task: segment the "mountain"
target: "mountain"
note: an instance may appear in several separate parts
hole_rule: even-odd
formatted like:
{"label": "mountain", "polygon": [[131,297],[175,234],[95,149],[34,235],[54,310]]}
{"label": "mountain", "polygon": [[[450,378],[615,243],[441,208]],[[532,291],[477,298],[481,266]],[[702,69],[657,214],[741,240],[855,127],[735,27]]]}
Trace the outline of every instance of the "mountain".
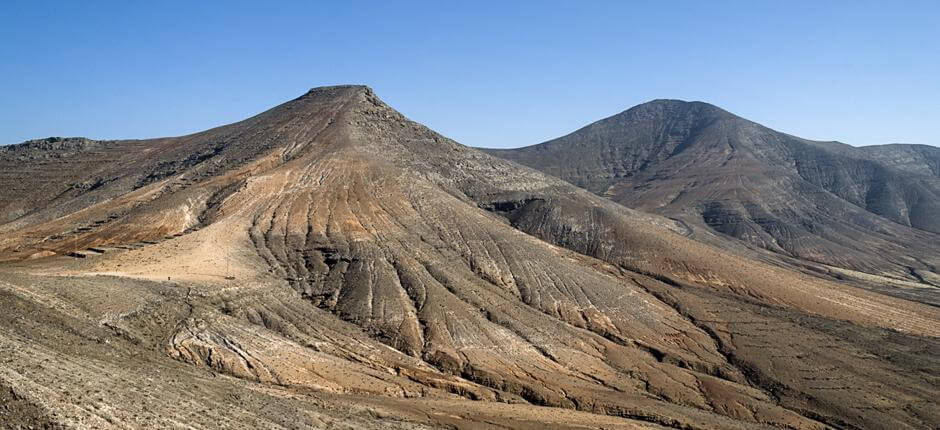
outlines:
{"label": "mountain", "polygon": [[633,210],[537,171],[461,145],[403,117],[363,86],[321,87],[245,121],[182,137],[142,140],[42,139],[0,149],[0,399],[0,422],[49,427],[344,428],[924,428],[940,422],[934,402],[940,392],[940,308],[800,273],[689,238],[696,233],[682,222]]}
{"label": "mountain", "polygon": [[815,271],[841,278],[848,275],[859,279],[871,274],[886,278],[885,282],[903,281],[940,286],[940,187],[940,149],[921,145],[891,145],[857,148],[836,142],[816,142],[777,132],[706,103],[658,99],[594,123],[558,139],[519,149],[485,150],[491,154],[544,171],[630,207],[683,221],[695,232],[694,237],[720,244],[730,237],[788,258],[810,263]]}
{"label": "mountain", "polygon": [[940,176],[940,148],[926,145],[887,144],[889,145],[877,145],[858,148],[858,154],[863,157],[883,164],[910,172],[927,175]]}

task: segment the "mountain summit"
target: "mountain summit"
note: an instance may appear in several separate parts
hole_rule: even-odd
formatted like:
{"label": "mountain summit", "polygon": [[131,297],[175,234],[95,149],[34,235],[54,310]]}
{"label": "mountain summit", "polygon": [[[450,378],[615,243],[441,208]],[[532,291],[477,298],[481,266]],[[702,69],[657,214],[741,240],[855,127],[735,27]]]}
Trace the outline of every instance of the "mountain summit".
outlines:
{"label": "mountain summit", "polygon": [[835,142],[816,142],[777,132],[705,103],[658,99],[591,124],[568,135],[540,144],[512,150],[485,150],[490,154],[533,167],[631,207],[677,219],[691,226],[699,239],[713,241],[710,232],[740,240],[788,257],[856,271],[940,285],[940,217],[940,176],[936,167],[940,149],[913,145],[891,145],[857,148]]}
{"label": "mountain summit", "polygon": [[[1,419],[51,427],[345,428],[826,428],[830,427],[913,428],[940,421],[936,408],[940,312],[937,308],[798,273],[691,239],[695,231],[682,222],[630,209],[546,174],[461,145],[399,114],[363,86],[322,87],[249,119],[188,136],[145,140],[101,141],[73,139],[26,143],[0,149],[0,379]],[[689,138],[734,118],[707,105],[663,102],[625,114],[624,122],[680,116],[636,134],[670,136],[669,149],[644,148],[644,162],[594,167],[613,176],[601,191],[625,192],[614,180],[699,151]]]}

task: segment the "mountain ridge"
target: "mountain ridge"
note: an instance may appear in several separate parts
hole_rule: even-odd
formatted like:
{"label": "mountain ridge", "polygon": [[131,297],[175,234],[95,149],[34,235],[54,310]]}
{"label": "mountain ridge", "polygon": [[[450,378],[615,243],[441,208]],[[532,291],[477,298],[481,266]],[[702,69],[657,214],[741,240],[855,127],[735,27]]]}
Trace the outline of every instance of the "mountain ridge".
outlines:
{"label": "mountain ridge", "polygon": [[[856,148],[836,142],[811,141],[775,131],[706,103],[669,100],[656,100],[590,124],[567,135],[532,146],[515,149],[482,149],[491,154],[533,167],[631,207],[683,220],[687,223],[790,256],[879,275],[886,274],[920,282],[923,277],[907,273],[919,270],[936,273],[940,225],[931,214],[940,212],[940,183],[936,174],[940,152],[927,146],[880,146]],[[922,261],[910,260],[910,254]],[[888,264],[879,261],[887,256]]]}
{"label": "mountain ridge", "polygon": [[[4,309],[0,346],[12,359],[0,362],[0,384],[28,401],[20,413],[62,425],[112,427],[134,423],[296,428],[328,426],[417,428],[567,427],[668,428],[914,428],[940,420],[928,401],[935,397],[940,311],[933,307],[782,268],[686,237],[696,233],[675,220],[630,209],[538,171],[461,145],[403,116],[365,88],[335,87],[312,92],[240,122],[177,138],[114,142],[82,149],[0,154],[0,302]],[[88,385],[96,391],[62,393],[53,387]],[[85,404],[120,405],[91,411]]]}

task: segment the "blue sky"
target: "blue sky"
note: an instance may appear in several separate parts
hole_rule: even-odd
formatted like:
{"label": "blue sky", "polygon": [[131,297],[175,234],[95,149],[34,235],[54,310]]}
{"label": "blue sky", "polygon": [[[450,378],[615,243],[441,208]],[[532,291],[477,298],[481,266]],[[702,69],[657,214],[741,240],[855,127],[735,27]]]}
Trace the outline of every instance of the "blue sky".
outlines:
{"label": "blue sky", "polygon": [[186,134],[242,119],[300,95],[312,86],[351,83],[369,84],[380,97],[409,117],[469,146],[518,147],[550,139],[653,98],[672,98],[706,101],[779,130],[804,137],[861,145],[896,142],[940,144],[940,1],[913,2],[815,1],[759,1],[706,1],[420,2],[280,2],[274,7],[255,2],[5,1],[0,8],[0,145],[44,136],[85,136],[95,138],[139,138]]}

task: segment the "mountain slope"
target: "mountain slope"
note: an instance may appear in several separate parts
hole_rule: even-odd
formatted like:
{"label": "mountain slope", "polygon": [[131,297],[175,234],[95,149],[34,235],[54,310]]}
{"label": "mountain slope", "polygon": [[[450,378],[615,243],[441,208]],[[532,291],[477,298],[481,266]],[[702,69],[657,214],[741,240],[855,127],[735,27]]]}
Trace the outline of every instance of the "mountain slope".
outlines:
{"label": "mountain slope", "polygon": [[927,175],[940,176],[940,148],[924,145],[890,144],[886,145],[877,145],[858,148],[859,152],[866,158],[876,161],[886,165],[908,171]]}
{"label": "mountain slope", "polygon": [[[8,310],[0,327],[0,344],[12,359],[0,362],[0,382],[25,402],[17,414],[54,423],[106,427],[141,423],[192,423],[197,426],[323,427],[349,412],[348,426],[497,428],[510,427],[730,428],[851,426],[877,428],[917,428],[940,420],[929,404],[935,396],[940,310],[818,279],[734,255],[682,236],[690,232],[681,223],[631,210],[549,176],[463,146],[403,117],[362,86],[322,87],[246,121],[185,137],[138,141],[45,140],[7,148],[0,155],[4,175],[0,204],[8,222],[0,226],[0,303]],[[127,385],[130,378],[146,382],[145,402]],[[83,387],[96,380],[94,389],[59,394],[54,387]]]}
{"label": "mountain slope", "polygon": [[815,142],[776,132],[705,103],[658,99],[592,124],[563,137],[534,146],[509,150],[485,150],[491,154],[528,165],[631,207],[682,220],[698,231],[697,237],[706,241],[710,230],[791,257],[894,278],[938,284],[937,270],[940,252],[940,182],[936,174],[938,151],[930,147],[905,145],[859,148],[832,142]]}

